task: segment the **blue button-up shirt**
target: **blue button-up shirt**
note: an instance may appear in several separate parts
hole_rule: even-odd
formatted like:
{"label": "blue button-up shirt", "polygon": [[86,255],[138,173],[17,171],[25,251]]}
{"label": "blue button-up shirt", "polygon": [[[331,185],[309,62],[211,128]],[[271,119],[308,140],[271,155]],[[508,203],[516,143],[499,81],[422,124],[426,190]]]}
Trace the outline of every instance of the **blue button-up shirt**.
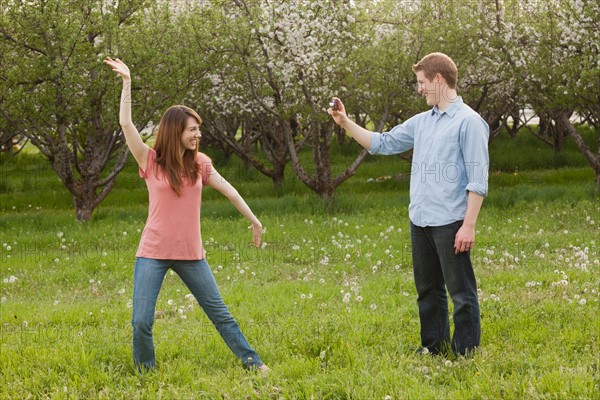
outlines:
{"label": "blue button-up shirt", "polygon": [[446,225],[464,219],[467,207],[467,193],[471,191],[486,197],[488,190],[488,180],[489,160],[488,149],[489,127],[481,117],[458,97],[443,113],[436,107],[430,110],[416,115],[385,133],[372,132],[371,154],[396,154],[413,149],[413,157],[411,169],[409,217],[413,224],[421,227]]}

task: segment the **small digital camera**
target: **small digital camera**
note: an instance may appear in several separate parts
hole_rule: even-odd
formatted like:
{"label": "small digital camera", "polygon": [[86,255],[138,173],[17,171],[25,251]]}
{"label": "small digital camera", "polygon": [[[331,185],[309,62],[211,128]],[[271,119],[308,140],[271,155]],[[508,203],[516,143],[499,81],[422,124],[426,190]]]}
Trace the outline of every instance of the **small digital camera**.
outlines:
{"label": "small digital camera", "polygon": [[340,103],[339,99],[335,98],[334,97],[330,103],[330,107],[335,111],[339,111],[340,109]]}

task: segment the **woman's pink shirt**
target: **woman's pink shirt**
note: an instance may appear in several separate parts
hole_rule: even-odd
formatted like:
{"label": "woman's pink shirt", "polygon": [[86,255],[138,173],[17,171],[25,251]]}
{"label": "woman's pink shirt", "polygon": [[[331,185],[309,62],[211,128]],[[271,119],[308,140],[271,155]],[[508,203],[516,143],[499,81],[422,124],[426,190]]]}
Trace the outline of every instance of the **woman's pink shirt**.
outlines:
{"label": "woman's pink shirt", "polygon": [[136,257],[177,260],[199,260],[205,258],[205,252],[202,244],[200,222],[202,188],[207,182],[212,170],[212,161],[205,155],[199,152],[196,159],[201,166],[201,178],[192,186],[185,179],[181,189],[181,193],[179,197],[171,187],[166,176],[162,172],[156,162],[156,153],[154,149],[149,149],[146,170],[139,169],[139,176],[145,179],[149,195],[149,208],[148,217],[141,238]]}

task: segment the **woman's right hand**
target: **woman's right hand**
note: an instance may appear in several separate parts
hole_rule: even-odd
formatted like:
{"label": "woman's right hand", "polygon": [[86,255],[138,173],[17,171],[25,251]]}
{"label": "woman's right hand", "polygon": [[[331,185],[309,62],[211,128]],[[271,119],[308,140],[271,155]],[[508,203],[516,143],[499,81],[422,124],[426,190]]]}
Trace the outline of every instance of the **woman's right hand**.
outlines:
{"label": "woman's right hand", "polygon": [[103,61],[112,68],[113,72],[114,71],[125,80],[130,80],[131,78],[129,69],[126,64],[122,62],[118,57],[114,61],[111,57],[106,57]]}

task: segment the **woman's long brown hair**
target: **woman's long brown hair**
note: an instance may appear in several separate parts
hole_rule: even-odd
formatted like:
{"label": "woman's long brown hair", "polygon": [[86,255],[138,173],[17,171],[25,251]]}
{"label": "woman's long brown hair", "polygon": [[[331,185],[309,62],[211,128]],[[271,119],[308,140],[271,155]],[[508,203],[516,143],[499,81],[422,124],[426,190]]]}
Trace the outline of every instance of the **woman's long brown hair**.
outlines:
{"label": "woman's long brown hair", "polygon": [[181,144],[181,136],[185,129],[189,117],[194,117],[200,125],[203,121],[198,114],[193,110],[185,106],[180,105],[176,105],[171,107],[165,112],[161,118],[158,129],[154,148],[156,152],[156,161],[162,171],[166,176],[172,189],[180,196],[183,182],[183,178],[187,178],[190,184],[195,184],[201,175],[200,165],[196,162],[197,148],[193,150],[186,149],[182,157],[180,154]]}

